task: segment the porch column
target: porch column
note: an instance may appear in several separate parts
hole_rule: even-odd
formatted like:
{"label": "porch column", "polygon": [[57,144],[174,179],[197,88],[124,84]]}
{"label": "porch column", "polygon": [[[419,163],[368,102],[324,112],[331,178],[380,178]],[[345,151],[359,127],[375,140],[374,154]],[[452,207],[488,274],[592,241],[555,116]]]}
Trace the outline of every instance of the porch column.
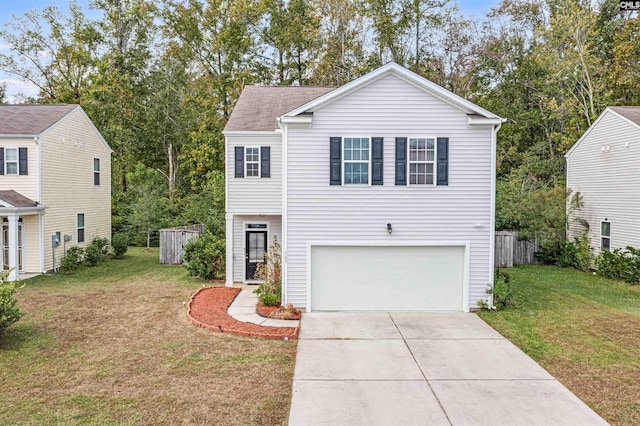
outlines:
{"label": "porch column", "polygon": [[7,215],[8,223],[8,267],[12,270],[8,277],[8,281],[13,281],[18,280],[19,274],[19,268],[18,261],[19,257],[18,240],[18,215],[14,214]]}
{"label": "porch column", "polygon": [[233,225],[233,214],[226,214],[225,219],[226,217],[226,260],[225,264],[226,268],[225,272],[226,282],[226,287],[233,287]]}

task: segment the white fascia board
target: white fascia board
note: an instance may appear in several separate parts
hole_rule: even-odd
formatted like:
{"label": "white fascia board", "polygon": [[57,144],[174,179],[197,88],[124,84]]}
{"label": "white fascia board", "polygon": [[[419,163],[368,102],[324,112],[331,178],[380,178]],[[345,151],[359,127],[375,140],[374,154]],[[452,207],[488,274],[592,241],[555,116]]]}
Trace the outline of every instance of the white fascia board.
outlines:
{"label": "white fascia board", "polygon": [[383,77],[388,74],[393,74],[414,85],[432,95],[468,113],[473,113],[482,115],[488,118],[501,118],[496,115],[451,92],[432,82],[393,62],[391,62],[379,68],[305,104],[283,115],[282,117],[293,117],[305,112],[312,112],[329,104],[356,90],[373,82]]}
{"label": "white fascia board", "polygon": [[42,212],[47,208],[43,205],[37,205],[39,206],[27,207],[0,207],[0,215],[11,214],[27,215],[30,214],[38,214]]}
{"label": "white fascia board", "polygon": [[0,139],[33,139],[39,135],[23,134],[0,134]]}
{"label": "white fascia board", "polygon": [[275,129],[272,131],[222,131],[222,134],[226,136],[270,136],[282,134],[280,129]]}
{"label": "white fascia board", "polygon": [[312,122],[312,118],[313,118],[311,114],[307,114],[305,115],[293,116],[291,117],[287,116],[283,116],[279,118],[279,122],[286,124],[311,124]]}
{"label": "white fascia board", "polygon": [[500,118],[476,118],[469,116],[468,117],[467,124],[470,125],[500,125],[505,122],[506,122],[506,119]]}

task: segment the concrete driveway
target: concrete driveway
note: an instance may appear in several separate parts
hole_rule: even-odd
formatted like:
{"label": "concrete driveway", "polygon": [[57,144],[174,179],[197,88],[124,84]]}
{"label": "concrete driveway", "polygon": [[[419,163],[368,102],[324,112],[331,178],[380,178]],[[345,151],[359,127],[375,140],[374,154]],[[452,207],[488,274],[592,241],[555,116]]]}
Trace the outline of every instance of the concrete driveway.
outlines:
{"label": "concrete driveway", "polygon": [[574,425],[599,425],[607,423],[522,351],[499,334],[474,314],[384,313],[308,313],[303,315],[297,353],[289,425]]}

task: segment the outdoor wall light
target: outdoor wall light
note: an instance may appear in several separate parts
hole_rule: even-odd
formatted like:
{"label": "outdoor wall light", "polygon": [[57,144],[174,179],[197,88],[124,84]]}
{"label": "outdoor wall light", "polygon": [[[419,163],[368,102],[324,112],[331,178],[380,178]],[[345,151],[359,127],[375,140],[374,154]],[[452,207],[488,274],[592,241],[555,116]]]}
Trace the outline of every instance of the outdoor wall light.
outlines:
{"label": "outdoor wall light", "polygon": [[387,229],[387,233],[388,231],[389,235],[391,235],[393,230],[392,228],[392,224],[391,223],[387,223],[386,227]]}

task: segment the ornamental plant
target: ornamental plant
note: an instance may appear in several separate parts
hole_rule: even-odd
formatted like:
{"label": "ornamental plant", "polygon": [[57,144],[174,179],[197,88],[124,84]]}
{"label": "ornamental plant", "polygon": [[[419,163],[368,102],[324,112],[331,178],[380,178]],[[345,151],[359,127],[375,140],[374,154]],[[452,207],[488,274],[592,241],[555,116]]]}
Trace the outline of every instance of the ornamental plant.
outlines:
{"label": "ornamental plant", "polygon": [[281,252],[281,247],[274,235],[273,241],[265,255],[265,261],[257,266],[256,275],[262,282],[254,292],[257,294],[261,303],[266,306],[278,306],[281,302],[281,283],[282,279],[281,275],[282,271]]}
{"label": "ornamental plant", "polygon": [[7,282],[6,279],[11,271],[11,270],[0,273],[0,335],[11,325],[19,320],[23,314],[17,305],[17,301],[15,298],[15,282]]}

